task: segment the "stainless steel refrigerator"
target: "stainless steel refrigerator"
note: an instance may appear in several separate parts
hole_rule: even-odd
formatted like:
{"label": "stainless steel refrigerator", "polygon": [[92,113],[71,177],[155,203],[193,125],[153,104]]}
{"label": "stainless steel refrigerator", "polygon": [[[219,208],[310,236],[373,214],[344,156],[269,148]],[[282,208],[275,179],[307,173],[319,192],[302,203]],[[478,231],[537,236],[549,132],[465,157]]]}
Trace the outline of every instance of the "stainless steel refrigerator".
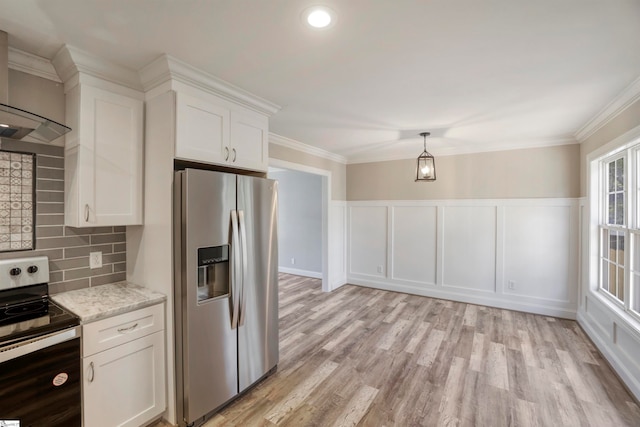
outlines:
{"label": "stainless steel refrigerator", "polygon": [[268,179],[195,169],[175,171],[174,187],[175,307],[177,414],[181,425],[199,424],[205,416],[232,399],[275,369],[279,356],[278,340],[277,241],[277,182]]}

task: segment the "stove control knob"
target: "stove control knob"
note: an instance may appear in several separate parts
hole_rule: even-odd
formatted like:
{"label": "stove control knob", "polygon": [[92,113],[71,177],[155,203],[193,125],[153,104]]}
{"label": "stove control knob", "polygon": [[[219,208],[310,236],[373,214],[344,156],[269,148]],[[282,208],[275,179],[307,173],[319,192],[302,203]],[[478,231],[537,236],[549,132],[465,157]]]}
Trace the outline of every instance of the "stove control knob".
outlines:
{"label": "stove control knob", "polygon": [[15,267],[11,269],[10,268],[9,274],[12,276],[17,276],[21,274],[22,270],[20,268],[16,267]]}
{"label": "stove control knob", "polygon": [[36,265],[32,265],[28,267],[27,270],[28,273],[33,274],[37,272],[38,271],[38,267]]}

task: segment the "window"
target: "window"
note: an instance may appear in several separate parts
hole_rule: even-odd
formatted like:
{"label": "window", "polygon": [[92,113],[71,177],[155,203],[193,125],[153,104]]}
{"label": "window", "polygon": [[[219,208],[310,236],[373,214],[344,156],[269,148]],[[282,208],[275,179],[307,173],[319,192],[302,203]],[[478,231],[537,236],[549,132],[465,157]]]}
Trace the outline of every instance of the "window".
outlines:
{"label": "window", "polygon": [[599,249],[599,289],[608,298],[625,310],[640,319],[640,219],[638,215],[640,211],[640,174],[633,174],[640,166],[640,144],[600,160],[601,180],[601,197],[600,204],[602,208],[600,220]]}

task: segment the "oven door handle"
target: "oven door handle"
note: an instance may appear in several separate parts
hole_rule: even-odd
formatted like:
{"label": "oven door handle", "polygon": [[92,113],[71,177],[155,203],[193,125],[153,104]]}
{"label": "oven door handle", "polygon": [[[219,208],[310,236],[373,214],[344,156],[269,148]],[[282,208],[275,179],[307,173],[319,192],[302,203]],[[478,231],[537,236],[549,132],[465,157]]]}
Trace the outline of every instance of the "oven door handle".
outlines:
{"label": "oven door handle", "polygon": [[67,341],[81,337],[80,325],[76,327],[38,337],[11,345],[0,348],[0,363],[11,360]]}

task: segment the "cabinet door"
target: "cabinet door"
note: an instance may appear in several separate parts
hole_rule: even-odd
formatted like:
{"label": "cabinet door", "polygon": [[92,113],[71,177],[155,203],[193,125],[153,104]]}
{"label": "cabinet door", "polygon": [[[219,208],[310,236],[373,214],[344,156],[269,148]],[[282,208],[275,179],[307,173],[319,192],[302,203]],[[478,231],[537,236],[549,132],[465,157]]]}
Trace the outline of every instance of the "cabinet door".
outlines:
{"label": "cabinet door", "polygon": [[229,110],[225,108],[182,93],[178,93],[176,111],[176,138],[175,157],[181,159],[213,163],[225,163],[232,157],[229,145]]}
{"label": "cabinet door", "polygon": [[65,171],[66,189],[66,225],[77,227],[121,225],[134,225],[142,223],[143,123],[143,101],[90,86],[82,85],[74,95],[80,97],[79,108],[77,112],[78,139],[67,147]]}
{"label": "cabinet door", "polygon": [[267,171],[268,167],[268,118],[257,113],[232,111],[230,117],[230,130],[232,154],[233,166],[252,170]]}
{"label": "cabinet door", "polygon": [[138,426],[143,425],[164,411],[166,407],[165,385],[164,332],[160,331],[147,336],[113,348],[83,359],[83,408],[84,425],[93,427]]}

